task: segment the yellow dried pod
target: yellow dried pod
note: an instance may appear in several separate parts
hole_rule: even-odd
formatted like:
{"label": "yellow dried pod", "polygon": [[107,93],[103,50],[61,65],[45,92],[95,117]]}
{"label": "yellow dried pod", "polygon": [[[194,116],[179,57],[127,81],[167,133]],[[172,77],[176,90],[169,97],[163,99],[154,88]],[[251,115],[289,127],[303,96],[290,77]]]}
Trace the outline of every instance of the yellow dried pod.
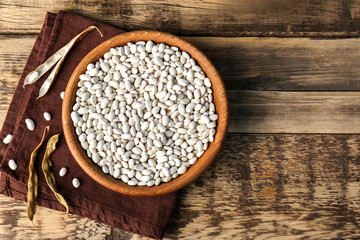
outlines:
{"label": "yellow dried pod", "polygon": [[34,225],[33,221],[33,218],[36,212],[36,201],[38,190],[38,178],[35,169],[34,165],[38,151],[44,141],[45,138],[49,131],[50,126],[46,126],[44,130],[42,139],[41,140],[37,147],[36,147],[32,153],[30,158],[29,169],[28,191],[27,196],[27,215],[29,219]]}
{"label": "yellow dried pod", "polygon": [[67,203],[65,199],[57,190],[56,186],[56,182],[53,174],[51,171],[52,163],[50,157],[50,156],[56,149],[56,143],[58,142],[59,136],[61,134],[56,134],[50,138],[47,144],[46,150],[42,163],[42,169],[47,183],[53,192],[58,201],[66,208],[66,213],[70,212],[69,211],[69,208]]}

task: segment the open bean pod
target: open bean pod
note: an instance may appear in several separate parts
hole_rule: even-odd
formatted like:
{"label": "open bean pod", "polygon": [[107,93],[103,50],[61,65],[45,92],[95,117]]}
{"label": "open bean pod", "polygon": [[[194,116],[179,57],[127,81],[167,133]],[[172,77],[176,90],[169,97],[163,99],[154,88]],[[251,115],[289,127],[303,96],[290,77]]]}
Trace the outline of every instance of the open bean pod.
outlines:
{"label": "open bean pod", "polygon": [[73,46],[87,35],[87,33],[94,29],[96,29],[102,37],[103,35],[99,29],[95,26],[90,26],[72,39],[70,42],[60,49],[49,58],[43,63],[34,70],[27,75],[24,81],[24,86],[30,84],[34,83],[38,80],[56,64],[56,65],[51,73],[45,81],[40,89],[39,94],[39,98],[43,96],[47,93],[56,77],[67,55]]}

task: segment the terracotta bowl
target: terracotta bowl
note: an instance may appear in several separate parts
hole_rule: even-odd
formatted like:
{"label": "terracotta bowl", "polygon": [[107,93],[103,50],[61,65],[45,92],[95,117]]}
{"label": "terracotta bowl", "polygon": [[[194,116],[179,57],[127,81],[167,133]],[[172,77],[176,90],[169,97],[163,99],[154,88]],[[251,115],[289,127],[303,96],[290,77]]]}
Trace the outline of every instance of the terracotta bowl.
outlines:
{"label": "terracotta bowl", "polygon": [[[214,66],[203,53],[190,43],[178,37],[171,34],[155,31],[134,31],[132,32],[124,33],[114,37],[104,42],[91,51],[77,66],[68,82],[62,107],[62,121],[65,137],[70,150],[72,154],[77,162],[87,174],[99,183],[112,190],[124,194],[138,196],[153,196],[165,194],[181,189],[196,179],[214,160],[220,150],[227,131],[228,121],[228,101],[224,85],[218,72]],[[168,45],[179,47],[180,49],[189,53],[195,60],[205,73],[212,83],[213,99],[218,116],[215,139],[204,153],[195,164],[190,167],[186,173],[166,183],[161,183],[160,185],[151,187],[145,186],[130,186],[122,181],[102,172],[101,168],[91,160],[81,146],[75,131],[70,115],[75,101],[78,81],[80,74],[85,73],[88,63],[95,62],[113,47],[122,46],[129,42],[136,42],[141,40],[146,41],[151,40],[156,43],[164,43]]]}

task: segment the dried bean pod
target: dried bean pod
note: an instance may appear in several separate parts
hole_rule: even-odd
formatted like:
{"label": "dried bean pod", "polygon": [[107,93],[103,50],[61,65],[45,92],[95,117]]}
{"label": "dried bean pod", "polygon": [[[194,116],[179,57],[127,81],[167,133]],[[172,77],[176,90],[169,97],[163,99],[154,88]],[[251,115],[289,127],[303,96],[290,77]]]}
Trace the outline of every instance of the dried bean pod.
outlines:
{"label": "dried bean pod", "polygon": [[33,218],[36,212],[36,202],[38,186],[38,178],[35,169],[34,165],[36,158],[37,153],[45,138],[48,132],[50,127],[48,125],[44,130],[43,136],[40,142],[37,147],[36,147],[32,153],[30,158],[29,169],[28,191],[27,196],[27,215],[29,219],[33,224],[34,226],[33,219]]}
{"label": "dried bean pod", "polygon": [[99,34],[100,32],[101,37],[103,36],[99,29],[98,28],[94,26],[90,26],[71,40],[68,44],[67,44],[61,49],[65,49],[65,50],[62,56],[59,60],[51,73],[45,81],[41,87],[39,91],[39,95],[37,99],[42,97],[47,93],[54,81],[67,55],[75,44],[86,36],[88,32],[94,29],[98,30]]}
{"label": "dried bean pod", "polygon": [[67,203],[65,199],[61,194],[57,192],[56,183],[53,173],[51,171],[52,163],[50,157],[50,156],[56,149],[56,143],[58,142],[59,136],[61,134],[56,134],[50,138],[47,144],[46,149],[42,163],[42,169],[47,183],[51,189],[54,193],[55,196],[58,200],[66,209],[66,213],[70,212],[69,211],[69,208]]}
{"label": "dried bean pod", "polygon": [[47,72],[56,64],[55,68],[54,69],[45,82],[46,82],[46,86],[50,87],[58,72],[63,62],[65,57],[76,42],[80,41],[88,32],[94,29],[97,29],[101,36],[102,37],[103,36],[99,29],[98,28],[94,26],[90,26],[82,32],[73,38],[70,42],[60,49],[49,58],[42,64],[39,66],[34,70],[27,75],[24,81],[24,86],[35,82],[39,79]]}

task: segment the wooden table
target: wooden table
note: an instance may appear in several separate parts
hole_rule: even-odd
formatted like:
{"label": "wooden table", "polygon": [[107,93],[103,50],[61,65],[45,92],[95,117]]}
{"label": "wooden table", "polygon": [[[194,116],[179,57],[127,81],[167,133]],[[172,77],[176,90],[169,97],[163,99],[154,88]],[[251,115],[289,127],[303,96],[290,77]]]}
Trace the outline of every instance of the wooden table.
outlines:
{"label": "wooden table", "polygon": [[[103,21],[128,30],[153,29],[170,32],[184,37],[204,51],[215,64],[222,75],[228,91],[231,118],[228,135],[222,151],[212,166],[196,181],[181,191],[181,196],[164,239],[313,239],[360,238],[360,38],[360,1],[260,0],[159,1],[155,0],[108,1],[36,0],[0,0],[0,126],[2,124],[14,90],[28,55],[42,24],[46,11],[66,10]],[[88,219],[73,216],[69,218],[58,212],[40,207],[36,218],[37,228],[33,228],[26,216],[26,204],[0,195],[0,239],[144,239],[137,235],[121,231]]]}

